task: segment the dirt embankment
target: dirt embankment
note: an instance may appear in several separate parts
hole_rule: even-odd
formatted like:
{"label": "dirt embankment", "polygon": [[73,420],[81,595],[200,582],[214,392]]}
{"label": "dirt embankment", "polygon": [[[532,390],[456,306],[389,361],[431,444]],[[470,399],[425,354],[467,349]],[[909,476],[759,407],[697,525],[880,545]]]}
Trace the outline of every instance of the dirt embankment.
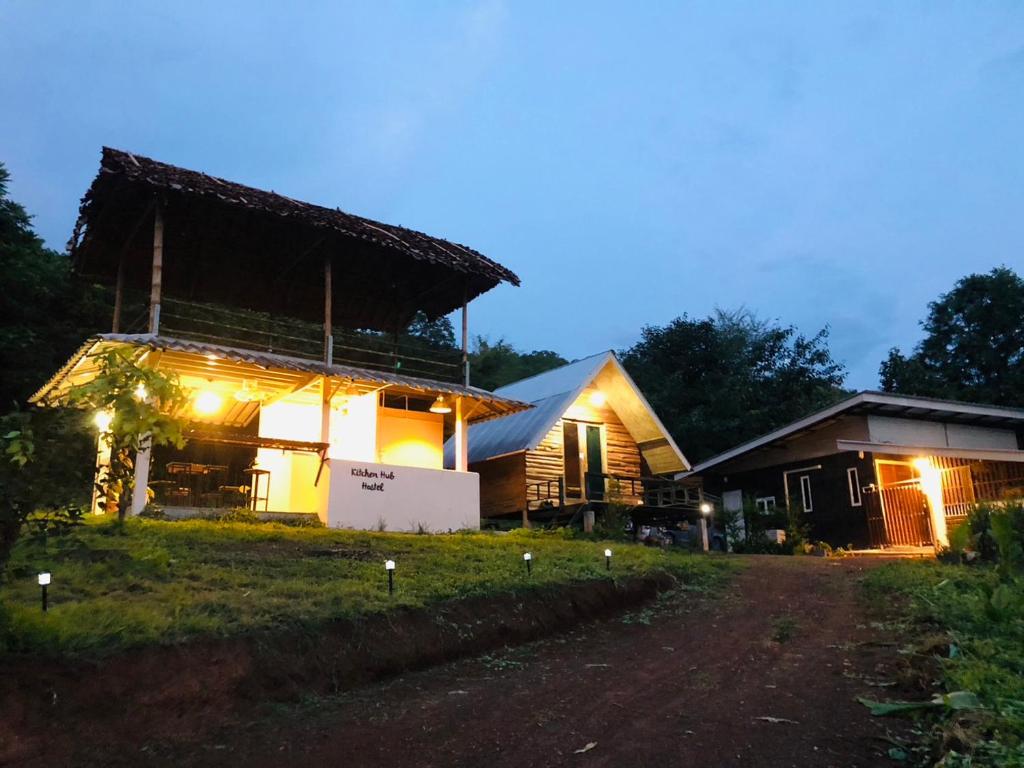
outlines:
{"label": "dirt embankment", "polygon": [[629,580],[587,582],[500,598],[459,600],[425,609],[410,609],[320,627],[168,647],[147,648],[92,662],[18,658],[0,661],[0,766],[48,757],[61,765],[78,750],[113,741],[135,748],[151,741],[194,740],[244,716],[259,704],[336,692],[388,676],[560,632],[583,621],[600,618],[651,599],[674,583],[668,576]]}

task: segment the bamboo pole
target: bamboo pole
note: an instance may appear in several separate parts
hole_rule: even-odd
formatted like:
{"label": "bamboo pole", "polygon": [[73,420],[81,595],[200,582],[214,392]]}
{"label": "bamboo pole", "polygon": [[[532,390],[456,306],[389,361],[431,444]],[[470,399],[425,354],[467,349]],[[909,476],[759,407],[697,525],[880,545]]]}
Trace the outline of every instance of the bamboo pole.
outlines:
{"label": "bamboo pole", "polygon": [[464,386],[470,386],[470,371],[468,355],[468,302],[466,298],[466,294],[464,291],[464,298],[462,308],[462,361],[464,376]]}
{"label": "bamboo pole", "polygon": [[325,281],[324,292],[324,363],[329,366],[333,364],[332,307],[333,294],[332,265],[331,259],[327,255],[324,262],[324,277]]}
{"label": "bamboo pole", "polygon": [[163,206],[159,201],[155,205],[151,285],[149,325],[149,333],[156,335],[159,331],[162,282],[163,249],[164,231]]}

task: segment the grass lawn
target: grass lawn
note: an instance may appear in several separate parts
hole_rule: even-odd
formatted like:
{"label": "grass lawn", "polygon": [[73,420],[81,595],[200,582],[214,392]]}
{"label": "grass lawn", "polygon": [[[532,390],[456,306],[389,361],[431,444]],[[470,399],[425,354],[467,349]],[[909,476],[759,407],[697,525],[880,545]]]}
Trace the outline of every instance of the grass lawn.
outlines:
{"label": "grass lawn", "polygon": [[[199,637],[224,637],[249,631],[302,626],[461,597],[506,594],[559,583],[667,572],[695,586],[713,584],[735,566],[727,558],[699,556],[627,544],[568,539],[551,533],[416,535],[288,527],[283,525],[200,521],[174,522],[132,519],[122,528],[105,520],[92,521],[43,548],[39,542],[21,540],[0,589],[0,652],[99,655],[137,645],[178,642]],[[41,612],[37,572],[52,571],[49,613]],[[395,595],[389,596],[383,561],[390,558],[397,562]],[[612,574],[605,571],[604,547],[614,549]],[[527,550],[533,554],[533,573],[528,578],[522,556]]]}
{"label": "grass lawn", "polygon": [[944,766],[1024,766],[1024,581],[1021,576],[1000,578],[994,568],[986,566],[968,567],[906,561],[878,568],[867,575],[866,588],[871,596],[887,603],[899,595],[907,609],[908,627],[919,642],[908,651],[926,655],[937,662],[945,692],[968,691],[977,695],[983,708],[941,712],[937,722],[922,734],[932,752],[929,764],[942,752]]}

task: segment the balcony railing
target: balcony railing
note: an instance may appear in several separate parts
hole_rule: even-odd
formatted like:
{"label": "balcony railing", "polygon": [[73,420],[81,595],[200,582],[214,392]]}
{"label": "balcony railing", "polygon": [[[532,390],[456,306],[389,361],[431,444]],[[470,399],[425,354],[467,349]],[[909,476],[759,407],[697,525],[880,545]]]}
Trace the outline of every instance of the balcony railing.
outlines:
{"label": "balcony railing", "polygon": [[[188,302],[164,297],[161,309],[161,335],[320,360],[324,358],[322,326],[290,318],[275,317],[266,313]],[[375,332],[335,328],[333,332],[333,363],[384,371],[400,372],[406,375],[451,382],[460,381],[463,376],[461,351],[455,348],[438,346],[406,334],[395,336]],[[125,332],[144,332],[146,313],[142,312],[126,313]]]}

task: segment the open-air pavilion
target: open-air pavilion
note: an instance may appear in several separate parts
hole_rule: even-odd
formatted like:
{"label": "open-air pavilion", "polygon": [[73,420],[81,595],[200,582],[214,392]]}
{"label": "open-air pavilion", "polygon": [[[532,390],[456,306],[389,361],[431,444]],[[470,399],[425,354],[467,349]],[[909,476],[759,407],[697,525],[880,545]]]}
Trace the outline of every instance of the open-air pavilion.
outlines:
{"label": "open-air pavilion", "polygon": [[[61,404],[69,388],[96,375],[98,356],[113,348],[124,350],[142,364],[175,373],[192,394],[186,454],[139,452],[132,509],[136,514],[145,507],[147,487],[164,506],[188,509],[245,504],[259,511],[315,513],[329,525],[390,529],[478,527],[479,480],[467,467],[467,425],[529,407],[470,386],[467,349],[469,301],[502,282],[519,283],[515,274],[466,246],[106,148],[99,173],[86,195],[69,248],[75,269],[85,277],[114,287],[112,333],[91,337],[32,399],[37,404]],[[397,339],[413,318],[436,319],[462,308],[462,356],[453,364],[429,349],[403,355]],[[261,318],[286,318],[322,332],[315,341],[266,333],[233,309]],[[125,311],[133,292],[147,294],[143,328],[132,324]],[[234,323],[212,319],[188,322],[189,307],[226,309]],[[458,447],[453,470],[444,470],[442,445],[450,436]],[[221,458],[203,461],[201,451]]]}

